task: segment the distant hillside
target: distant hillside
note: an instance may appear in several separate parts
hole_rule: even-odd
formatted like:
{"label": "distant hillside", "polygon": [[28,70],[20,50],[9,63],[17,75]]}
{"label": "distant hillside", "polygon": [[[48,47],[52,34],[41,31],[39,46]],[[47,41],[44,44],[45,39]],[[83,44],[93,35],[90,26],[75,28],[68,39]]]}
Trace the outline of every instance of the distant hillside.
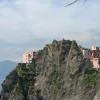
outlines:
{"label": "distant hillside", "polygon": [[[2,82],[9,73],[10,72],[16,67],[16,63],[15,62],[6,60],[7,61],[0,61],[0,86]],[[1,85],[0,88],[1,90]]]}

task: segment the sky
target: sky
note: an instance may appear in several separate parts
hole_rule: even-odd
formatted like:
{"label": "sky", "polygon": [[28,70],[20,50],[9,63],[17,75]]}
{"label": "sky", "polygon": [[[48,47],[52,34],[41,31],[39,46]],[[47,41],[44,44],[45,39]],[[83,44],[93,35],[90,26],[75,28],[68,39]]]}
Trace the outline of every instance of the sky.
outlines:
{"label": "sky", "polygon": [[60,40],[64,38],[67,39],[75,40],[80,44],[83,46],[90,47],[93,45],[100,46],[100,0],[87,0],[85,3],[84,0],[78,2],[74,5],[68,7],[64,7],[66,3],[68,3],[72,1],[73,0],[0,0],[0,61],[5,60],[11,60],[20,62],[21,60],[22,54],[26,51],[33,50],[37,50],[43,48],[47,43],[51,43],[53,39],[55,39]]}

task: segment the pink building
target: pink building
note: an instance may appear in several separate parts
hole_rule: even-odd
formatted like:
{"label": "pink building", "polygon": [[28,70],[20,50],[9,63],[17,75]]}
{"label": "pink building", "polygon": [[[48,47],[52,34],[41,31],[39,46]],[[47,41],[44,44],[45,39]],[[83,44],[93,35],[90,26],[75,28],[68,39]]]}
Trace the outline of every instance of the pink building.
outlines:
{"label": "pink building", "polygon": [[33,57],[35,60],[37,57],[37,53],[35,52],[25,52],[23,55],[22,59],[22,63],[28,63],[32,62]]}
{"label": "pink building", "polygon": [[86,58],[90,60],[93,65],[93,68],[100,69],[100,48],[95,46],[93,46],[92,45],[91,50],[83,49],[82,50],[84,58]]}
{"label": "pink building", "polygon": [[29,63],[31,60],[32,62],[33,54],[32,52],[25,52],[23,55],[22,62],[25,63]]}
{"label": "pink building", "polygon": [[92,58],[91,61],[93,65],[93,68],[99,69],[100,67],[100,59],[98,58]]}
{"label": "pink building", "polygon": [[91,61],[94,67],[94,68],[99,69],[100,67],[100,48],[95,46],[92,46],[91,51],[92,52],[91,57]]}

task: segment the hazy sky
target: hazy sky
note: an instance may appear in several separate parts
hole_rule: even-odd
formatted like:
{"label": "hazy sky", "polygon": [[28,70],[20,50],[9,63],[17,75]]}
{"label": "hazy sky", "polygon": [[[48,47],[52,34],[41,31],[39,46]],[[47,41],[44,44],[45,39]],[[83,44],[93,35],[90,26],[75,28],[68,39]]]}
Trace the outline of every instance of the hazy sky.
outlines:
{"label": "hazy sky", "polygon": [[69,39],[73,39],[78,41],[78,43],[83,45],[84,46],[89,46],[89,47],[93,44],[100,46],[100,0],[90,0],[85,3],[83,2],[79,2],[76,4],[72,6],[68,7],[64,7],[64,6],[67,1],[69,2],[72,0],[0,0],[0,60],[16,60],[18,61],[20,59],[23,52],[29,50],[35,50],[39,48],[42,48],[45,44],[50,42],[54,39],[63,39],[61,38]]}

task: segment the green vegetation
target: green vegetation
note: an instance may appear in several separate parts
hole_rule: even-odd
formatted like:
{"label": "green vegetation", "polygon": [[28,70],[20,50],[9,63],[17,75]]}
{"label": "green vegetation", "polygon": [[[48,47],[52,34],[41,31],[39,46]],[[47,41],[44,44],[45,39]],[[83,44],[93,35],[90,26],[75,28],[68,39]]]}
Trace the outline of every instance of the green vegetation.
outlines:
{"label": "green vegetation", "polygon": [[36,69],[35,60],[32,61],[34,62],[27,64],[18,64],[17,69],[18,79],[18,83],[21,90],[23,96],[23,100],[28,100],[27,96],[28,98],[28,94],[29,88],[31,86],[34,86],[34,84],[36,73]]}
{"label": "green vegetation", "polygon": [[97,82],[100,77],[100,75],[99,75],[97,70],[90,68],[92,69],[87,69],[85,73],[85,75],[84,82],[89,86],[95,86]]}
{"label": "green vegetation", "polygon": [[48,85],[52,93],[53,94],[57,93],[57,92],[61,87],[61,81],[63,73],[62,75],[59,70],[58,70],[56,65],[54,65],[52,73],[49,75],[48,80]]}

